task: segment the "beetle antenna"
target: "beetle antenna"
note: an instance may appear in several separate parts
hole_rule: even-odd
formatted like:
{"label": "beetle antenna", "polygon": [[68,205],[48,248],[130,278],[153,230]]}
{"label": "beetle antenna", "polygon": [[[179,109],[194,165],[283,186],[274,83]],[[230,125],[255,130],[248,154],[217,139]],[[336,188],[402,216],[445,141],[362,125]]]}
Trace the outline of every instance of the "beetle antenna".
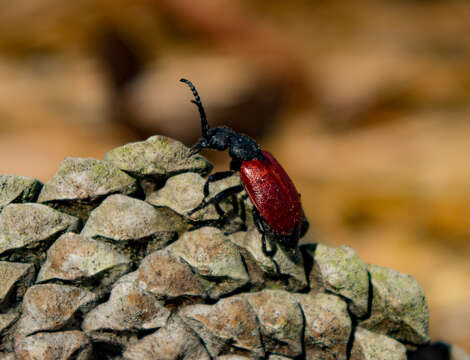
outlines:
{"label": "beetle antenna", "polygon": [[207,137],[207,133],[209,129],[210,128],[206,118],[206,114],[201,100],[199,95],[195,87],[192,83],[192,82],[184,78],[183,77],[180,81],[187,84],[192,92],[194,96],[194,100],[190,101],[193,103],[197,106],[200,114],[201,122],[202,133],[203,137]]}

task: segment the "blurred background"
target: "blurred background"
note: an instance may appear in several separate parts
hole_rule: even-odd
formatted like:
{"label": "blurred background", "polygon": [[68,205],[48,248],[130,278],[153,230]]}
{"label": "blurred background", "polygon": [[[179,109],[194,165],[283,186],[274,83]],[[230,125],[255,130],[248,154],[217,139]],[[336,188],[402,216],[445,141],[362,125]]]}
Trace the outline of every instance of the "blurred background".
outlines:
{"label": "blurred background", "polygon": [[[463,0],[332,0],[328,1],[192,0],[0,0],[0,174],[21,174],[46,181],[66,156],[101,158],[111,148],[155,134],[169,135],[190,145],[200,136],[199,118],[188,88],[177,81],[182,75],[194,81],[205,104],[210,123],[228,125],[257,139],[264,148],[274,153],[297,184],[311,227],[307,239],[334,245],[351,244],[364,260],[412,274],[426,290],[431,313],[432,338],[453,342],[470,351],[470,2]],[[221,169],[228,168],[228,155],[205,153]]]}

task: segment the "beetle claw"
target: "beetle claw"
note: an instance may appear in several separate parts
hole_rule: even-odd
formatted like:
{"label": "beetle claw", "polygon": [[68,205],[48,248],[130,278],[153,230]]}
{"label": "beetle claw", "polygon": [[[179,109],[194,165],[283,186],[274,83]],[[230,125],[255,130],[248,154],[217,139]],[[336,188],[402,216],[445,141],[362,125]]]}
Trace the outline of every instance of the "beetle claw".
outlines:
{"label": "beetle claw", "polygon": [[199,143],[196,144],[190,148],[190,156],[192,156],[198,153],[202,150],[202,145]]}
{"label": "beetle claw", "polygon": [[190,216],[197,212],[198,211],[202,209],[206,206],[206,204],[203,200],[203,202],[200,203],[202,204],[200,204],[195,208],[189,211],[188,214]]}

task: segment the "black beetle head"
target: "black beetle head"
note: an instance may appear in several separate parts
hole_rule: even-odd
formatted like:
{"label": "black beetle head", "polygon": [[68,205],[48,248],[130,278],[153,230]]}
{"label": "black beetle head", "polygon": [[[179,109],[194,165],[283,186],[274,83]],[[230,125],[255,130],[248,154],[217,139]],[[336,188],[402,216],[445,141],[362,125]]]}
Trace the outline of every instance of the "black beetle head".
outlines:
{"label": "black beetle head", "polygon": [[198,108],[200,115],[202,136],[203,136],[199,142],[191,148],[191,153],[194,154],[206,148],[223,151],[229,148],[229,153],[232,158],[246,161],[255,158],[261,158],[261,153],[258,144],[252,139],[246,135],[234,133],[230,128],[223,126],[214,128],[210,128],[207,121],[205,111],[197,91],[192,82],[186,79],[180,79],[180,81],[186,83],[192,91],[194,98],[192,101]]}

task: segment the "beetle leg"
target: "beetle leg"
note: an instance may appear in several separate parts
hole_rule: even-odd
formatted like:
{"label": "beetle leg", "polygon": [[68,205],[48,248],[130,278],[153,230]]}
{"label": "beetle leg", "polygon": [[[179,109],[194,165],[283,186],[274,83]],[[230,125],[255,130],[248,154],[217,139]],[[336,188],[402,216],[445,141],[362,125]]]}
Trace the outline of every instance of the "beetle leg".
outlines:
{"label": "beetle leg", "polygon": [[229,235],[235,232],[240,231],[246,231],[246,225],[245,223],[246,219],[246,215],[245,204],[243,201],[239,204],[239,200],[236,195],[237,194],[231,195],[232,209],[226,213],[224,213],[224,212],[218,203],[215,203],[214,206],[216,208],[217,212],[221,218],[228,216],[230,214],[236,215],[240,215],[241,223],[238,229],[231,232],[225,233],[225,235]]}
{"label": "beetle leg", "polygon": [[277,246],[274,242],[270,240],[268,241],[271,248],[271,250],[268,250],[266,244],[267,243],[266,238],[266,236],[263,232],[262,237],[262,250],[265,255],[271,258],[276,254],[277,250]]}
{"label": "beetle leg", "polygon": [[231,214],[239,216],[241,221],[240,222],[239,227],[234,230],[229,231],[224,233],[226,235],[230,235],[236,232],[242,231],[245,232],[247,231],[246,218],[246,213],[245,200],[248,196],[246,193],[238,197],[236,195],[232,195],[232,205],[233,209],[228,212],[229,213],[223,215]]}
{"label": "beetle leg", "polygon": [[302,223],[301,225],[299,234],[299,238],[301,238],[305,235],[309,228],[309,222],[306,217],[304,213],[303,216]]}
{"label": "beetle leg", "polygon": [[[215,182],[229,177],[235,173],[236,172],[231,170],[229,171],[224,171],[215,173],[209,176],[206,182],[205,182],[203,191],[204,195],[204,199],[208,197],[210,193],[209,188],[209,186],[211,182]],[[215,206],[216,211],[220,217],[223,217],[225,214],[218,203],[214,203],[214,208]]]}
{"label": "beetle leg", "polygon": [[235,194],[231,196],[232,211],[234,214],[238,214],[239,212],[239,206],[238,199]]}
{"label": "beetle leg", "polygon": [[244,190],[244,188],[242,185],[238,185],[225,189],[219,193],[209,200],[203,199],[203,201],[195,208],[191,210],[187,215],[191,215],[197,211],[198,211],[202,209],[211,204],[217,204],[228,197]]}
{"label": "beetle leg", "polygon": [[248,199],[248,194],[246,193],[242,194],[240,197],[241,201],[246,201],[244,200]]}
{"label": "beetle leg", "polygon": [[260,233],[263,234],[264,234],[264,228],[260,220],[260,216],[259,213],[255,207],[253,207],[252,212],[253,217],[255,225]]}
{"label": "beetle leg", "polygon": [[256,208],[257,207],[253,207],[253,210],[252,210],[254,222],[258,230],[262,236],[262,250],[265,255],[269,257],[273,257],[277,251],[277,247],[275,243],[271,241],[269,241],[271,249],[269,250],[267,249],[266,242],[266,233],[260,217],[260,215]]}
{"label": "beetle leg", "polygon": [[207,226],[215,227],[219,227],[223,226],[226,220],[226,219],[222,217],[218,219],[203,220],[194,223],[194,228],[193,226],[192,230],[200,229],[199,228]]}
{"label": "beetle leg", "polygon": [[214,207],[217,213],[220,217],[224,217],[225,215],[225,213],[220,206],[220,204],[215,202]]}
{"label": "beetle leg", "polygon": [[238,193],[244,190],[244,189],[243,185],[238,185],[227,188],[217,194],[211,199],[207,202],[217,204],[224,200],[225,199]]}
{"label": "beetle leg", "polygon": [[240,218],[242,223],[240,227],[240,231],[247,231],[246,220],[246,211],[245,200],[247,196],[247,194],[244,194],[240,199]]}
{"label": "beetle leg", "polygon": [[236,195],[232,195],[232,204],[233,208],[230,212],[230,213],[235,215],[239,215],[241,222],[238,227],[238,228],[232,231],[224,233],[226,234],[224,235],[229,235],[236,232],[241,231],[247,231],[246,220],[246,210],[245,206],[244,201],[239,199]]}
{"label": "beetle leg", "polygon": [[230,213],[232,213],[239,216],[241,221],[238,228],[238,229],[235,230],[225,234],[229,234],[240,231],[246,232],[247,230],[246,219],[246,208],[245,201],[248,197],[249,196],[245,193],[239,197],[235,196],[232,197],[232,204],[233,208]]}
{"label": "beetle leg", "polygon": [[228,170],[230,171],[224,171],[215,173],[209,176],[205,184],[204,185],[204,197],[208,197],[209,195],[209,186],[211,182],[213,182],[221,180],[227,178],[231,176],[236,172],[232,170]]}

